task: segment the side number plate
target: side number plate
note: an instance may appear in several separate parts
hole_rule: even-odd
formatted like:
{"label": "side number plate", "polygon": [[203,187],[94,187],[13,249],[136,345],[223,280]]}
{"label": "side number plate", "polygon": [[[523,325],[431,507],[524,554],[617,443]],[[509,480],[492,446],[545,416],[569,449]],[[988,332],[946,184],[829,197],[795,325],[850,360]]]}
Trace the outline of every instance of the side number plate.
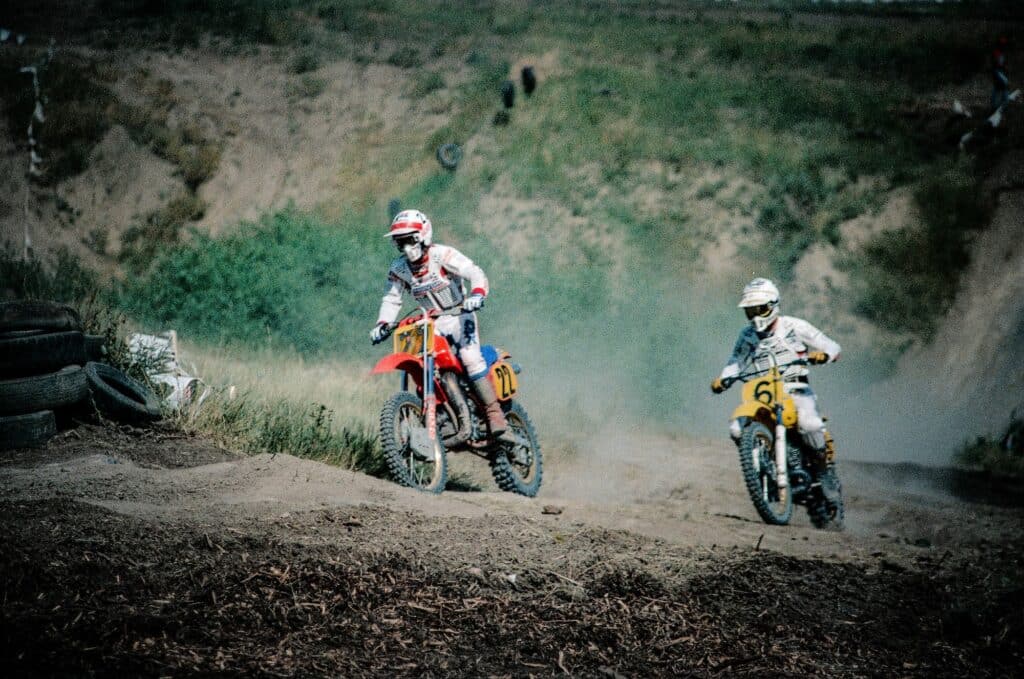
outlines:
{"label": "side number plate", "polygon": [[507,362],[502,361],[492,365],[490,376],[497,396],[499,400],[504,401],[510,400],[517,390],[517,377],[511,367]]}

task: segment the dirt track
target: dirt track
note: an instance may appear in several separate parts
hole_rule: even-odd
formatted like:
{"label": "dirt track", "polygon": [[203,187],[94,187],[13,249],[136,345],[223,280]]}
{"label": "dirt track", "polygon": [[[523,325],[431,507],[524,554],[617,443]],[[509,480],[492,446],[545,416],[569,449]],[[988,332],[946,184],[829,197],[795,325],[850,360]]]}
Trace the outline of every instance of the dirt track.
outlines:
{"label": "dirt track", "polygon": [[[647,464],[669,471],[656,476],[637,462],[604,465],[611,478],[626,480],[607,503],[586,502],[602,480],[554,465],[543,495],[535,501],[486,491],[427,497],[375,479],[289,456],[238,458],[201,441],[166,434],[79,428],[37,451],[17,451],[0,465],[0,588],[3,602],[0,656],[16,675],[324,675],[617,676],[755,674],[990,676],[1020,674],[1024,633],[1021,510],[956,500],[929,482],[896,484],[894,470],[850,465],[845,473],[850,527],[845,533],[814,531],[803,517],[792,527],[777,529],[759,523],[741,489],[730,449],[668,440],[644,442]],[[542,514],[545,505],[561,508],[562,514]]]}

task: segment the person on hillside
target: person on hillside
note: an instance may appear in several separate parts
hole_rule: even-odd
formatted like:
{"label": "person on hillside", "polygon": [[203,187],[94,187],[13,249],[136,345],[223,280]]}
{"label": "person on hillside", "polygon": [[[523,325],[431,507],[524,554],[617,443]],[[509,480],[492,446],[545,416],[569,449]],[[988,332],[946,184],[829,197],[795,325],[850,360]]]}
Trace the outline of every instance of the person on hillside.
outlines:
{"label": "person on hillside", "polygon": [[[432,224],[425,214],[414,209],[400,211],[394,218],[387,234],[401,254],[391,264],[385,293],[379,310],[377,323],[370,333],[371,340],[375,345],[388,337],[401,309],[404,293],[410,293],[418,304],[430,311],[445,311],[461,307],[462,313],[457,316],[439,316],[435,322],[435,330],[447,340],[463,365],[484,408],[492,436],[504,440],[508,438],[506,420],[488,376],[488,366],[482,354],[476,312],[483,306],[489,290],[488,280],[480,267],[454,247],[432,243]],[[466,296],[464,281],[470,284],[470,294]]]}
{"label": "person on hillside", "polygon": [[991,56],[992,66],[993,88],[991,98],[991,109],[993,113],[1008,101],[1008,95],[1009,81],[1006,68],[1008,41],[1007,36],[999,36]]}
{"label": "person on hillside", "polygon": [[[738,307],[743,309],[749,323],[740,333],[731,355],[721,373],[710,385],[714,394],[722,393],[747,366],[766,371],[772,366],[771,355],[775,357],[775,364],[783,365],[802,358],[812,365],[838,361],[841,349],[840,345],[806,320],[796,317],[780,315],[780,294],[771,280],[756,277],[744,287]],[[809,371],[805,365],[791,365],[783,369],[784,390],[792,397],[798,416],[798,427],[806,445],[819,452],[821,464],[826,462],[826,443],[824,422],[818,410],[816,396],[810,386],[808,376]],[[833,474],[821,474],[822,490],[828,500],[835,501],[838,491]],[[730,424],[730,436],[738,443],[741,432],[739,421],[733,420]]]}

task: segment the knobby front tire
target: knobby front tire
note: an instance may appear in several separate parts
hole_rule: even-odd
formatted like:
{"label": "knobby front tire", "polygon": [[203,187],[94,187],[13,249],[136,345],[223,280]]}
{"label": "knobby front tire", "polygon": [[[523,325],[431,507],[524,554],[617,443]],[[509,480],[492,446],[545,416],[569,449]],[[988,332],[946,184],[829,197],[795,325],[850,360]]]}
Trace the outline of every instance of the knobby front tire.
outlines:
{"label": "knobby front tire", "polygon": [[752,502],[757,512],[764,522],[771,525],[787,525],[792,517],[793,509],[792,491],[789,487],[781,488],[777,486],[774,458],[774,436],[768,428],[759,422],[754,421],[747,424],[743,429],[739,449],[740,464],[745,484]]}
{"label": "knobby front tire", "polygon": [[439,437],[435,439],[434,457],[430,460],[422,459],[414,453],[410,444],[411,437],[409,431],[409,426],[424,427],[421,399],[409,392],[398,392],[388,399],[382,410],[380,418],[380,443],[391,478],[398,484],[428,493],[439,494],[444,490],[447,480],[447,459],[446,452]]}

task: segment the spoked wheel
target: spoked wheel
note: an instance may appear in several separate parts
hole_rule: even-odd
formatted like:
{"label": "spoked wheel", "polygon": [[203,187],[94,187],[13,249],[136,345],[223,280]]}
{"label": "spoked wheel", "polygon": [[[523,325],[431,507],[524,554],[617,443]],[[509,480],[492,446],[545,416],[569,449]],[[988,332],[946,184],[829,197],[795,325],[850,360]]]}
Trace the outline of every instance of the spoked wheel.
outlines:
{"label": "spoked wheel", "polygon": [[790,521],[793,511],[793,501],[790,487],[778,487],[774,454],[774,437],[768,428],[758,422],[750,422],[743,430],[739,451],[740,464],[746,487],[756,510],[766,524],[785,525]]}
{"label": "spoked wheel", "polygon": [[517,402],[513,402],[506,415],[509,430],[516,439],[516,443],[501,443],[495,446],[491,458],[491,470],[497,485],[503,490],[531,497],[535,496],[539,490],[542,479],[542,452],[534,428],[525,409]]}
{"label": "spoked wheel", "polygon": [[834,465],[830,465],[825,474],[830,476],[830,480],[838,492],[838,499],[834,502],[827,501],[820,491],[815,492],[816,497],[809,503],[807,508],[809,517],[813,525],[817,528],[839,531],[843,530],[845,516],[841,485]]}
{"label": "spoked wheel", "polygon": [[439,493],[444,489],[447,479],[446,453],[439,437],[429,440],[426,434],[421,400],[410,392],[398,392],[385,403],[380,420],[380,441],[387,465],[392,478],[399,484],[429,493]]}

